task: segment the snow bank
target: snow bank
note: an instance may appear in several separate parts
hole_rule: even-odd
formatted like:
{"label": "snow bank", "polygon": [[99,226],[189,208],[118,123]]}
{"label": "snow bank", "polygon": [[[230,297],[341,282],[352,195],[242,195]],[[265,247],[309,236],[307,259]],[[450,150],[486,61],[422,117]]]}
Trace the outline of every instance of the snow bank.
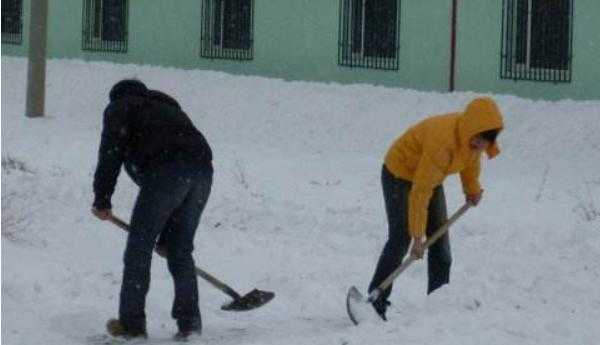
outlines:
{"label": "snow bank", "polygon": [[[504,153],[497,159],[485,163],[482,181],[486,196],[481,206],[470,211],[451,229],[454,261],[452,283],[430,297],[425,296],[425,264],[416,265],[397,279],[388,322],[353,326],[345,315],[344,298],[350,284],[365,290],[385,240],[386,226],[379,177],[383,156],[392,140],[411,124],[424,116],[462,109],[475,93],[436,94],[371,86],[294,82],[210,72],[62,60],[48,62],[47,118],[31,119],[23,117],[27,60],[2,57],[2,341],[11,344],[81,344],[102,333],[105,320],[116,315],[124,235],[113,226],[97,221],[89,214],[92,181],[103,111],[110,86],[120,78],[135,77],[176,97],[214,147],[215,183],[196,241],[196,263],[245,293],[254,287],[276,291],[277,297],[271,304],[253,312],[234,314],[218,310],[227,298],[201,281],[201,307],[206,328],[200,342],[208,344],[537,344],[595,344],[600,337],[600,293],[600,102],[544,102],[494,95],[505,115],[506,129],[499,138]],[[150,344],[167,343],[175,327],[169,315],[173,290],[166,266],[158,257],[154,262],[152,287],[148,299]],[[122,174],[113,202],[116,214],[128,217],[137,188]],[[450,212],[463,203],[457,177],[450,177],[445,184]]]}

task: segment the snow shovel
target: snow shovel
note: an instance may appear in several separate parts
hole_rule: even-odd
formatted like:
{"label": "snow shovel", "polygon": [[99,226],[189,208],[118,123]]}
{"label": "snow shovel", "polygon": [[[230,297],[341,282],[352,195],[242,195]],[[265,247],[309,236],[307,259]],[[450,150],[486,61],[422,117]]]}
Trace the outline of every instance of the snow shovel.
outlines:
{"label": "snow shovel", "polygon": [[[372,309],[370,304],[378,299],[382,292],[390,286],[392,282],[417,259],[411,255],[408,256],[399,267],[394,270],[384,281],[365,298],[355,286],[351,286],[347,293],[346,304],[347,312],[350,319],[357,326],[361,320],[360,316],[362,311],[367,308]],[[466,202],[462,207],[451,216],[432,236],[428,238],[423,247],[427,249],[445,233],[447,232],[449,228],[458,218],[464,214],[471,205]]]}
{"label": "snow shovel", "polygon": [[[272,300],[275,295],[273,292],[254,289],[245,295],[242,296],[226,284],[222,282],[205,271],[197,267],[195,267],[196,274],[208,282],[216,288],[233,298],[233,300],[229,303],[222,305],[221,309],[227,311],[247,311],[261,307]],[[130,229],[129,225],[117,217],[113,215],[109,220],[114,224],[126,231]],[[156,249],[154,250],[162,257],[166,258],[166,252]]]}

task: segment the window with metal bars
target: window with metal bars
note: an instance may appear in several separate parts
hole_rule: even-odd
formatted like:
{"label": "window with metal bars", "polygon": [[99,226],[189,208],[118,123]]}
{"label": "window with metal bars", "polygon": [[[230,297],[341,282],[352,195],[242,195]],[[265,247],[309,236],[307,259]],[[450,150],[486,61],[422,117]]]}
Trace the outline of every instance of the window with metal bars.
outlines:
{"label": "window with metal bars", "polygon": [[94,51],[123,52],[127,52],[128,22],[128,0],[83,0],[83,36],[82,49]]}
{"label": "window with metal bars", "polygon": [[562,82],[571,82],[572,68],[573,0],[503,0],[503,16],[502,47],[500,73],[502,79]]}
{"label": "window with metal bars", "polygon": [[240,60],[251,60],[253,57],[253,10],[254,0],[204,0],[202,10],[201,57]]}
{"label": "window with metal bars", "polygon": [[340,6],[338,64],[343,66],[372,68],[376,69],[397,70],[399,66],[399,36],[400,0],[340,0]]}
{"label": "window with metal bars", "polygon": [[2,0],[1,4],[2,8],[1,14],[2,38],[2,43],[14,44],[18,45],[22,43],[22,0]]}

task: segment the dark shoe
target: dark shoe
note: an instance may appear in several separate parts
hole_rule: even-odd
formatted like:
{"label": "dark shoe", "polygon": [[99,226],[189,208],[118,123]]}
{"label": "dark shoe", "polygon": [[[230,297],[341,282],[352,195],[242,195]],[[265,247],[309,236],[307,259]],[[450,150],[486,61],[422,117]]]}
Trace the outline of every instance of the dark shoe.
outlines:
{"label": "dark shoe", "polygon": [[373,302],[372,303],[373,307],[377,313],[383,321],[387,321],[386,315],[387,307],[391,305],[390,301],[379,299]]}
{"label": "dark shoe", "polygon": [[106,324],[107,331],[111,336],[116,337],[121,337],[126,339],[141,338],[147,338],[147,335],[145,327],[138,329],[127,329],[120,320],[116,319],[109,319]]}
{"label": "dark shoe", "polygon": [[190,320],[185,320],[181,319],[177,320],[177,324],[179,329],[179,331],[174,337],[175,340],[182,341],[187,340],[190,336],[195,335],[200,335],[202,330],[202,323],[200,318]]}
{"label": "dark shoe", "polygon": [[173,340],[176,341],[184,342],[189,340],[191,337],[200,335],[200,332],[190,331],[179,331],[174,335]]}

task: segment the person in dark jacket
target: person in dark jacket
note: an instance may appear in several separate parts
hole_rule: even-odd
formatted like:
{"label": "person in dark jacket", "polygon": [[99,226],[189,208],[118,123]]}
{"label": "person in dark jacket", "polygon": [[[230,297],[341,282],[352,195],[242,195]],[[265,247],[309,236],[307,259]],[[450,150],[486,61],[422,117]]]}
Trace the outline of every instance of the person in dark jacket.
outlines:
{"label": "person in dark jacket", "polygon": [[130,230],[124,255],[124,271],[120,295],[119,318],[109,320],[107,327],[111,335],[129,338],[141,336],[146,337],[145,299],[149,288],[151,259],[158,238],[161,251],[167,258],[169,270],[174,279],[175,295],[171,316],[177,320],[178,330],[177,337],[186,337],[195,332],[200,333],[202,324],[198,303],[198,292],[194,261],[192,256],[194,235],[211,190],[213,170],[211,149],[204,137],[173,98],[157,90],[150,90],[139,80],[122,80],[113,86],[109,95],[110,102],[105,108],[98,161],[94,178],[94,199],[92,213],[101,220],[111,220],[111,199],[122,165],[140,189],[131,217]]}

